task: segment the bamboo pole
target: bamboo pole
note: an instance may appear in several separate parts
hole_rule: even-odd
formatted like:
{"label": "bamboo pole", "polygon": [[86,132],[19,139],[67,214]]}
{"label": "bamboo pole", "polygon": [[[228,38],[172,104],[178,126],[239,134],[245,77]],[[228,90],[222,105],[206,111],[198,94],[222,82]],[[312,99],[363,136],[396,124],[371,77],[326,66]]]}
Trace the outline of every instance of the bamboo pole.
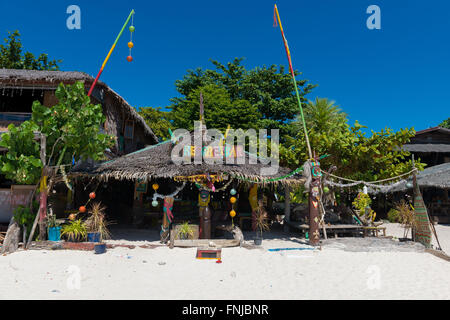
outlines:
{"label": "bamboo pole", "polygon": [[311,160],[312,158],[312,153],[307,131],[302,105],[295,76],[294,70],[293,69],[291,56],[287,40],[285,36],[277,6],[275,4],[274,9],[274,14],[276,17],[274,16],[274,20],[275,24],[278,21],[286,52],[289,64],[290,71],[292,78],[294,86],[296,92],[296,96],[299,107],[301,117],[307,146],[309,157]]}
{"label": "bamboo pole", "polygon": [[102,74],[103,70],[116,46],[116,45],[122,34],[126,26],[129,22],[132,16],[133,16],[135,12],[136,11],[132,10],[129,15],[126,21],[120,31],[113,44],[104,61],[88,93],[89,98],[90,97],[94,88],[98,81],[101,74]]}

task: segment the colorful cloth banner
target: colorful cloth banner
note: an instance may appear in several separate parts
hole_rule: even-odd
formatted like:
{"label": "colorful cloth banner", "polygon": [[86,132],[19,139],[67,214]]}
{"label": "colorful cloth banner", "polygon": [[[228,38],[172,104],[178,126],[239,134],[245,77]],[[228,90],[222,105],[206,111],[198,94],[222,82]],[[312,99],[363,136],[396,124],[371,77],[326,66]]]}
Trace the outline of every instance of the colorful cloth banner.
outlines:
{"label": "colorful cloth banner", "polygon": [[422,243],[427,248],[431,247],[431,238],[432,236],[430,227],[430,223],[426,207],[422,197],[415,175],[413,180],[414,184],[414,206],[415,216],[417,224],[415,230],[415,241]]}

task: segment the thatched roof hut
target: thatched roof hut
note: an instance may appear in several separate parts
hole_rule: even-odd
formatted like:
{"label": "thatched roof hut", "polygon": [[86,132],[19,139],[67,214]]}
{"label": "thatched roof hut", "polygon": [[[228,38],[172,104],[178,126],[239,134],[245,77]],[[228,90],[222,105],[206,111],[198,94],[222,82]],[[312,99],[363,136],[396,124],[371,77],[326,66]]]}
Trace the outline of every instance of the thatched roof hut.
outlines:
{"label": "thatched roof hut", "polygon": [[[450,188],[450,163],[446,163],[427,168],[417,174],[417,182],[420,187],[425,187],[444,188],[442,189]],[[407,182],[404,182],[399,185],[395,187],[390,190],[391,192],[406,191],[411,188],[407,187]],[[411,177],[408,181],[409,182],[413,181]]]}
{"label": "thatched roof hut", "polygon": [[[287,184],[295,184],[302,183],[303,179],[298,175],[299,169],[294,174],[291,169],[280,167],[277,173],[269,176],[262,176],[261,169],[270,167],[270,164],[264,164],[261,159],[249,153],[245,152],[245,164],[239,164],[236,163],[232,164],[226,163],[210,164],[203,162],[200,164],[177,164],[172,161],[172,152],[175,145],[169,140],[121,157],[102,163],[95,165],[84,163],[74,167],[70,173],[74,176],[95,176],[102,180],[114,179],[123,180],[140,180],[149,181],[153,179],[164,178],[168,178],[173,179],[181,176],[185,177],[205,174],[214,175],[222,175],[250,182],[265,184],[272,184],[276,183]],[[254,160],[256,164],[251,164],[250,159]]]}
{"label": "thatched roof hut", "polygon": [[[0,69],[0,89],[13,89],[20,90],[25,89],[42,90],[49,92],[54,91],[61,82],[65,84],[72,84],[78,81],[83,81],[88,89],[94,81],[93,77],[83,72],[73,71],[53,71],[33,70],[11,69]],[[93,92],[92,97],[101,102],[107,97],[111,97],[112,103],[116,104],[122,113],[121,117],[135,121],[143,131],[147,141],[157,143],[158,139],[142,117],[137,113],[136,109],[129,104],[126,100],[102,81],[98,81],[96,88]],[[117,115],[111,115],[107,118],[117,118]],[[110,110],[106,110],[108,117]],[[116,134],[114,131],[110,134]]]}

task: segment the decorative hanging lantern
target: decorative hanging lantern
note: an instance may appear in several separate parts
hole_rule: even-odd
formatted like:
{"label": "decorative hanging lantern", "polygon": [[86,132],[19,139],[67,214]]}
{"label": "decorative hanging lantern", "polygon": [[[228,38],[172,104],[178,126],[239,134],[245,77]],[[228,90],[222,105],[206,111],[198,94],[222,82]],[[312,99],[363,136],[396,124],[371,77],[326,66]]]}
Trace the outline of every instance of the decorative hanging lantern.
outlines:
{"label": "decorative hanging lantern", "polygon": [[329,192],[329,188],[325,186],[323,189],[324,193],[328,193]]}
{"label": "decorative hanging lantern", "polygon": [[91,192],[89,195],[90,200],[91,199],[95,199],[96,195],[95,192]]}
{"label": "decorative hanging lantern", "polygon": [[233,188],[230,190],[230,194],[234,196],[235,194],[236,196],[237,191]]}
{"label": "decorative hanging lantern", "polygon": [[152,202],[152,206],[155,207],[157,207],[159,204],[157,200],[153,200]]}
{"label": "decorative hanging lantern", "polygon": [[236,212],[233,210],[231,210],[229,214],[230,214],[231,218],[234,218],[236,216]]}
{"label": "decorative hanging lantern", "polygon": [[413,188],[413,184],[411,182],[407,182],[406,185],[407,188]]}
{"label": "decorative hanging lantern", "polygon": [[230,201],[232,204],[236,203],[237,200],[236,197],[232,197],[231,196]]}
{"label": "decorative hanging lantern", "polygon": [[133,60],[132,55],[132,48],[134,47],[133,38],[133,34],[135,30],[134,23],[134,13],[132,16],[132,20],[131,24],[129,28],[130,34],[130,40],[128,43],[129,52],[129,56],[127,57],[127,61],[130,62],[134,61]]}
{"label": "decorative hanging lantern", "polygon": [[86,207],[85,206],[81,206],[80,205],[79,210],[81,213],[85,213],[86,211]]}
{"label": "decorative hanging lantern", "polygon": [[156,183],[152,185],[153,190],[155,191],[159,189],[159,185]]}

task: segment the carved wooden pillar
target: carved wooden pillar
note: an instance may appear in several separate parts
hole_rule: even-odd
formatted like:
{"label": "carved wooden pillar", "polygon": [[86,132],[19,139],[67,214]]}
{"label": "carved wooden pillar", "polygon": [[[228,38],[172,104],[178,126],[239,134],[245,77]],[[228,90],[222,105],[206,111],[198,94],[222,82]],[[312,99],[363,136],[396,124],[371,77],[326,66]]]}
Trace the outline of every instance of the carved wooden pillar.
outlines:
{"label": "carved wooden pillar", "polygon": [[320,196],[320,163],[316,160],[313,164],[311,173],[312,179],[310,187],[309,198],[309,241],[310,245],[315,246],[319,245],[320,237],[319,225],[320,217],[320,210],[319,206]]}

